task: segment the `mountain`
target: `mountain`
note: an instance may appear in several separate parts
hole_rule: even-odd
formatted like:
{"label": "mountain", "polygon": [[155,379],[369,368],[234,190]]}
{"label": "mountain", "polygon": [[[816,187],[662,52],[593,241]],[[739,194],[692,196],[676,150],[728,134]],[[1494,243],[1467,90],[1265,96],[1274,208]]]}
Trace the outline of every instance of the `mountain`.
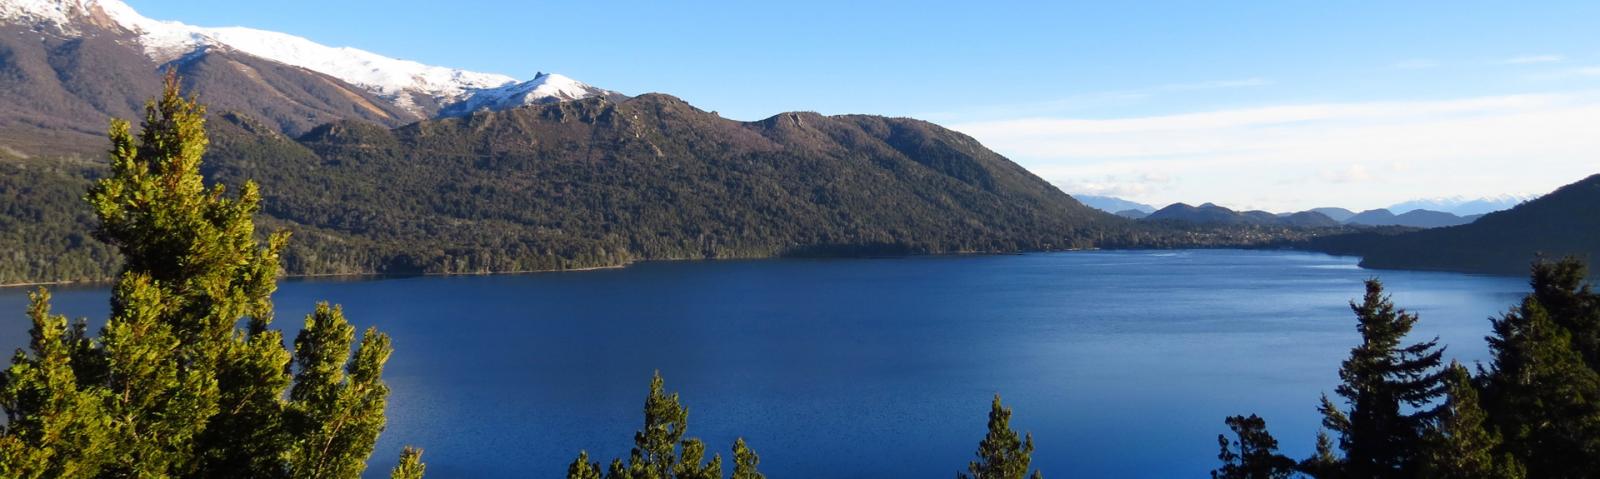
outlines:
{"label": "mountain", "polygon": [[1277,223],[1288,226],[1299,227],[1330,228],[1340,226],[1342,223],[1318,211],[1305,211],[1278,217]]}
{"label": "mountain", "polygon": [[1244,225],[1302,227],[1339,227],[1339,223],[1318,212],[1304,212],[1285,215],[1278,215],[1263,211],[1249,211],[1239,212],[1207,202],[1197,207],[1182,203],[1175,203],[1150,214],[1141,220],[1147,222],[1184,223],[1190,224],[1235,226]]}
{"label": "mountain", "polygon": [[1444,212],[1424,210],[1414,210],[1398,215],[1393,214],[1389,209],[1375,209],[1361,212],[1345,220],[1344,224],[1372,226],[1401,226],[1421,228],[1433,228],[1458,225],[1472,222],[1471,219],[1463,218],[1453,214]]}
{"label": "mountain", "polygon": [[208,28],[147,19],[119,0],[0,0],[0,114],[0,146],[25,155],[68,153],[94,156],[108,119],[138,117],[144,101],[159,91],[160,72],[171,69],[180,75],[187,90],[198,95],[216,112],[237,112],[262,121],[290,135],[298,135],[326,122],[355,119],[395,127],[424,119],[600,96],[618,100],[621,95],[554,74],[542,74],[524,83],[505,75],[473,72],[390,58],[357,49],[329,47],[292,35],[245,28]]}
{"label": "mountain", "polygon": [[1116,213],[1126,210],[1135,210],[1148,214],[1156,211],[1155,207],[1114,197],[1093,195],[1073,194],[1074,198],[1086,205],[1109,213]]}
{"label": "mountain", "polygon": [[1136,209],[1128,209],[1115,212],[1114,214],[1117,216],[1136,220],[1146,218],[1150,213]]}
{"label": "mountain", "polygon": [[1375,233],[1361,233],[1318,238],[1305,243],[1306,248],[1332,253],[1363,256],[1362,266],[1377,268],[1441,270],[1521,275],[1526,274],[1530,262],[1540,253],[1548,257],[1575,255],[1590,261],[1600,260],[1600,214],[1594,214],[1600,207],[1600,175],[1594,175],[1505,211],[1489,213],[1469,224],[1390,235]]}
{"label": "mountain", "polygon": [[1464,217],[1509,209],[1521,203],[1537,198],[1537,196],[1508,194],[1498,196],[1475,198],[1470,198],[1458,196],[1454,197],[1420,199],[1403,202],[1389,207],[1390,211],[1408,211],[1420,209],[1445,212]]}
{"label": "mountain", "polygon": [[1347,222],[1350,218],[1356,215],[1356,212],[1344,208],[1332,207],[1325,207],[1321,208],[1315,208],[1307,211],[1320,213],[1338,222],[1343,223]]}
{"label": "mountain", "polygon": [[[731,121],[661,93],[616,100],[600,97],[421,121],[394,129],[360,119],[331,122],[295,136],[242,114],[226,113],[209,123],[213,144],[204,170],[208,178],[233,186],[251,178],[261,185],[265,223],[295,232],[282,264],[291,273],[472,273],[608,266],[641,260],[786,256],[1018,251],[1080,248],[1115,243],[1134,223],[1092,209],[967,136],[929,123],[905,118],[789,112],[756,122]],[[13,198],[14,214],[0,206],[0,224],[20,228],[0,235],[0,248],[19,260],[0,267],[0,281],[94,277],[106,254],[87,236],[88,212],[77,200],[95,166],[35,159],[14,161],[25,174],[0,176],[0,197]]]}
{"label": "mountain", "polygon": [[1345,224],[1373,226],[1385,226],[1396,225],[1396,215],[1386,209],[1373,209],[1357,213],[1344,221]]}

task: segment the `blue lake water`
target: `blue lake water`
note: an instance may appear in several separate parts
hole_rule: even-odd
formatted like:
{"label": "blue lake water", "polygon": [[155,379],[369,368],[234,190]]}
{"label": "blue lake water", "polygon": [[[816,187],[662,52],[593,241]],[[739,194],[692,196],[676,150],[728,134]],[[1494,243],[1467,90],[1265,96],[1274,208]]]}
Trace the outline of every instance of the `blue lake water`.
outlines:
{"label": "blue lake water", "polygon": [[[1226,415],[1260,413],[1291,457],[1308,456],[1319,419],[1314,406],[1337,382],[1336,368],[1358,339],[1347,302],[1362,293],[1362,279],[1384,279],[1398,304],[1422,315],[1415,338],[1440,336],[1449,356],[1467,362],[1485,359],[1489,317],[1509,308],[1527,289],[1524,278],[1358,269],[1354,259],[1293,252],[1204,250],[1066,253],[890,259],[727,261],[646,263],[615,270],[521,275],[334,281],[285,281],[276,295],[279,328],[294,329],[318,299],[340,303],[358,328],[373,324],[392,335],[397,350],[385,375],[392,388],[388,423],[368,476],[383,476],[403,444],[423,446],[430,477],[560,477],[581,448],[602,459],[627,455],[652,371],[658,370],[690,410],[690,432],[728,459],[731,442],[741,434],[762,457],[762,469],[774,478],[949,477],[964,467],[983,436],[990,396],[998,391],[1015,411],[1012,424],[1036,439],[1035,464],[1051,477],[1203,478],[1216,464],[1216,439]],[[25,345],[25,289],[0,289],[0,348]],[[57,288],[56,310],[72,316],[105,317],[105,288]]]}

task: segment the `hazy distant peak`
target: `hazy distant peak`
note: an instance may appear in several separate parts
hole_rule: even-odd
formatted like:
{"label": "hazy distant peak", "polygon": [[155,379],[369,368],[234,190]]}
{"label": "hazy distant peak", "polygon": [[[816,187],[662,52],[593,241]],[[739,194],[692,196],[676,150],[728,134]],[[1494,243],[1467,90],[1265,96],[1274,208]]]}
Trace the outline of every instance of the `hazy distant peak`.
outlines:
{"label": "hazy distant peak", "polygon": [[1509,209],[1524,202],[1538,198],[1538,195],[1521,195],[1505,194],[1477,198],[1461,196],[1428,198],[1412,200],[1396,204],[1387,208],[1394,212],[1407,212],[1415,210],[1429,210],[1446,212],[1462,216],[1481,214]]}
{"label": "hazy distant peak", "polygon": [[1085,205],[1111,213],[1117,213],[1128,210],[1134,210],[1146,213],[1152,213],[1158,209],[1153,206],[1110,196],[1093,195],[1085,194],[1072,194],[1073,197]]}

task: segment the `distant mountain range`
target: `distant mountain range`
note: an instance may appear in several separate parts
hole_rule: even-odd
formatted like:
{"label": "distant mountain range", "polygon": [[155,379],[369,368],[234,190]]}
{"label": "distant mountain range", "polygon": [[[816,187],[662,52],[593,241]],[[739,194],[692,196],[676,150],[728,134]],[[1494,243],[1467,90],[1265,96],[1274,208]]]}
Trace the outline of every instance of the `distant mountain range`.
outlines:
{"label": "distant mountain range", "polygon": [[[1087,195],[1075,195],[1083,204],[1127,218],[1138,220],[1158,220],[1217,225],[1251,224],[1320,227],[1344,225],[1361,226],[1398,226],[1420,228],[1435,228],[1469,223],[1477,219],[1481,214],[1462,216],[1448,212],[1417,209],[1404,210],[1376,209],[1357,213],[1344,208],[1328,207],[1299,212],[1274,214],[1262,211],[1249,211],[1239,212],[1209,203],[1194,207],[1180,202],[1158,210],[1146,205],[1114,197]],[[1495,203],[1485,199],[1458,203],[1471,209]],[[1512,201],[1518,197],[1506,196],[1502,201]],[[1391,211],[1406,211],[1397,215]]]}
{"label": "distant mountain range", "polygon": [[1086,205],[1106,212],[1120,215],[1125,211],[1131,210],[1147,214],[1155,212],[1157,208],[1149,205],[1126,200],[1119,198],[1108,196],[1080,194],[1072,194],[1074,198]]}
{"label": "distant mountain range", "polygon": [[1346,218],[1342,223],[1353,225],[1378,226],[1403,226],[1421,228],[1433,228],[1458,225],[1469,223],[1478,217],[1464,218],[1451,213],[1425,210],[1413,210],[1397,215],[1386,209],[1376,209],[1361,212]]}
{"label": "distant mountain range", "polygon": [[1370,232],[1323,237],[1305,242],[1303,247],[1331,253],[1362,256],[1363,267],[1462,271],[1519,275],[1526,274],[1531,260],[1540,254],[1553,258],[1572,254],[1590,261],[1600,260],[1600,187],[1600,175],[1595,175],[1504,211],[1492,212],[1469,224],[1397,234]]}
{"label": "distant mountain range", "polygon": [[1469,217],[1512,208],[1524,202],[1536,199],[1537,195],[1508,195],[1490,197],[1470,198],[1460,196],[1443,198],[1420,199],[1399,203],[1386,208],[1391,211],[1404,212],[1415,210],[1426,210],[1450,213],[1463,217]]}
{"label": "distant mountain range", "polygon": [[1322,208],[1315,208],[1307,211],[1320,213],[1332,219],[1341,223],[1345,222],[1356,215],[1357,213],[1347,209],[1334,207],[1324,207]]}
{"label": "distant mountain range", "polygon": [[1341,224],[1321,213],[1313,212],[1302,212],[1285,215],[1279,215],[1263,211],[1236,211],[1210,203],[1194,206],[1182,203],[1175,203],[1146,216],[1141,220],[1148,222],[1168,222],[1231,226],[1242,225],[1267,225],[1310,228],[1337,227]]}

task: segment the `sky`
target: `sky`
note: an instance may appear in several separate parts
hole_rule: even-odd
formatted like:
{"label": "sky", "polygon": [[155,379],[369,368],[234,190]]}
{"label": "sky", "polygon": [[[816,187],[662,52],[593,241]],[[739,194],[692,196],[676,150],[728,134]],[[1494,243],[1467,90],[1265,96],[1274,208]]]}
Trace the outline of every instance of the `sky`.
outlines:
{"label": "sky", "polygon": [[929,120],[966,133],[1069,193],[1109,195],[1160,206],[1177,201],[1279,211],[1335,206],[1361,210],[1418,198],[1541,194],[1600,170],[1600,2],[1325,2],[1161,2],[627,1],[453,0],[216,2],[189,0],[126,0],[147,17],[206,26],[249,26],[431,64],[531,78],[536,72],[555,72],[626,94],[664,92],[729,118],[751,121],[794,110],[906,116]]}

